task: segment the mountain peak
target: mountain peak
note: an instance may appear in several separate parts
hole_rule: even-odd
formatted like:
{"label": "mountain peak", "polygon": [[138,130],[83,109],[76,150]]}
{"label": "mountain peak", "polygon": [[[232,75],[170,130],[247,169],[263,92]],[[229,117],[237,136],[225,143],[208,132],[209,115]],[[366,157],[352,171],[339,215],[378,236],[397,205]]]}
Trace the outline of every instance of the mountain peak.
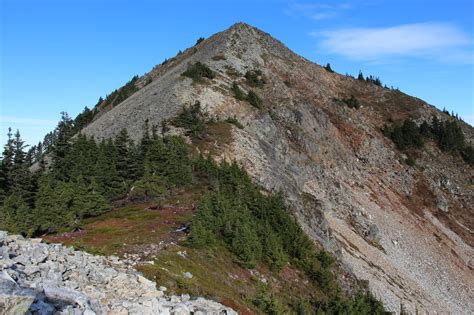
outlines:
{"label": "mountain peak", "polygon": [[[371,80],[358,80],[348,75],[340,75],[298,56],[272,36],[244,22],[239,22],[165,62],[140,79],[139,89],[93,121],[82,132],[97,138],[111,138],[125,128],[134,140],[139,140],[145,124],[160,126],[163,121],[171,121],[186,106],[199,103],[202,110],[217,123],[209,125],[204,137],[193,143],[203,155],[211,154],[217,159],[236,160],[268,191],[281,190],[291,205],[305,231],[328,250],[338,253],[340,262],[357,277],[367,280],[372,290],[392,312],[399,310],[401,296],[409,311],[421,310],[461,313],[470,302],[470,294],[465,289],[474,281],[469,260],[462,260],[471,253],[474,240],[471,233],[474,192],[470,187],[472,172],[459,171],[468,167],[459,155],[445,154],[430,137],[426,139],[428,149],[415,151],[416,165],[408,163],[409,151],[402,151],[380,130],[401,125],[407,119],[412,120],[410,126],[427,122],[434,116],[443,121],[455,119],[420,100]],[[204,70],[212,75],[194,78],[184,74],[194,67],[196,72]],[[474,129],[460,122],[467,139],[473,139]],[[442,274],[426,265],[444,266]],[[425,219],[420,230],[420,215]],[[419,273],[427,280],[419,281]]]}

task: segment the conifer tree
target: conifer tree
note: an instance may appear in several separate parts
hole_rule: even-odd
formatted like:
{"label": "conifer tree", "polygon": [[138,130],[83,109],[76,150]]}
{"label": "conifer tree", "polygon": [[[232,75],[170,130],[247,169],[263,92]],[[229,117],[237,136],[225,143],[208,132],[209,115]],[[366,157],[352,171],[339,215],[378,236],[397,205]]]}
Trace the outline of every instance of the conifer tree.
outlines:
{"label": "conifer tree", "polygon": [[110,139],[101,142],[98,147],[97,156],[97,160],[94,168],[95,178],[97,182],[100,193],[110,200],[123,194],[127,188],[123,178],[120,177],[117,170],[117,155],[115,147]]}
{"label": "conifer tree", "polygon": [[66,112],[61,112],[61,119],[57,126],[55,130],[54,137],[54,142],[51,143],[52,149],[52,166],[53,172],[56,178],[60,180],[69,180],[69,172],[70,166],[68,162],[65,158],[70,148],[70,144],[69,141],[74,132],[73,127],[73,121]]}
{"label": "conifer tree", "polygon": [[4,147],[4,150],[2,156],[1,169],[2,167],[2,180],[1,184],[3,189],[7,192],[11,189],[13,183],[12,176],[13,169],[14,165],[14,141],[12,135],[11,128],[9,128],[7,135],[7,142]]}
{"label": "conifer tree", "polygon": [[114,144],[116,149],[117,157],[116,163],[117,170],[119,177],[121,177],[124,182],[129,182],[132,176],[131,171],[131,163],[132,165],[131,156],[131,140],[126,129],[122,129],[115,139]]}
{"label": "conifer tree", "polygon": [[30,208],[24,200],[23,196],[18,193],[14,192],[7,197],[4,201],[3,205],[0,209],[0,213],[2,225],[2,229],[10,230],[10,232],[30,236],[35,232],[35,219],[32,213]]}

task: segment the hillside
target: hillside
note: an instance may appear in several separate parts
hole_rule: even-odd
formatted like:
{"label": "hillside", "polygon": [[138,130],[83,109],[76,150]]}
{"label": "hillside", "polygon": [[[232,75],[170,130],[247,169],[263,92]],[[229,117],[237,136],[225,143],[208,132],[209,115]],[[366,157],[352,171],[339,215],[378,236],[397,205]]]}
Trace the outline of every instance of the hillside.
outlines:
{"label": "hillside", "polygon": [[[138,136],[145,119],[156,125],[175,115],[184,106],[199,101],[207,112],[221,120],[235,116],[244,128],[233,127],[229,136],[211,133],[204,143],[195,143],[202,152],[211,151],[217,159],[238,160],[255,180],[270,191],[282,190],[305,231],[337,256],[343,266],[360,279],[368,280],[372,291],[392,310],[397,309],[402,300],[411,311],[424,309],[462,313],[473,309],[473,296],[469,289],[474,282],[472,271],[473,213],[474,196],[472,187],[473,169],[459,158],[442,152],[430,142],[417,155],[416,168],[403,164],[403,155],[380,131],[384,124],[409,118],[419,121],[429,121],[433,115],[444,121],[451,118],[420,99],[328,71],[295,54],[269,35],[240,22],[224,32],[216,34],[147,74],[153,81],[89,125],[83,132],[98,137],[109,137],[126,127],[132,136]],[[244,74],[250,70],[261,70],[266,83],[256,89],[263,102],[262,109],[255,108],[246,102],[235,100],[230,87],[234,80],[248,91]],[[181,75],[189,65],[199,61],[207,65],[217,74],[214,79],[198,84]],[[334,100],[347,98],[353,94],[362,106],[356,111]],[[474,136],[473,128],[461,122],[466,139],[472,143]]]}
{"label": "hillside", "polygon": [[[315,243],[335,255],[340,285],[347,291],[354,291],[356,279],[367,283],[370,290],[390,311],[399,312],[401,302],[410,313],[414,311],[465,314],[474,312],[473,284],[474,170],[461,146],[451,145],[445,150],[433,124],[433,117],[442,122],[456,121],[464,135],[466,144],[474,144],[474,129],[421,100],[367,81],[334,73],[297,55],[268,34],[244,23],[238,23],[227,30],[202,41],[139,78],[134,78],[124,91],[125,95],[99,103],[91,120],[80,132],[99,140],[117,137],[124,128],[133,140],[141,141],[144,125],[155,126],[164,136],[184,134],[194,154],[210,155],[216,161],[237,162],[263,190],[263,194],[282,192],[288,208],[294,213],[301,228]],[[423,121],[431,124],[422,149],[408,141],[402,151],[396,129],[407,119],[414,121],[416,130]],[[74,234],[72,240],[52,239],[108,254],[115,253],[123,242],[119,231],[112,232],[119,240],[114,248],[110,239],[93,239]],[[113,217],[114,211],[88,220],[85,230],[104,235],[117,224],[125,223]],[[195,104],[199,104],[205,118],[199,126],[175,119],[183,110],[183,106],[190,108]],[[273,282],[283,288],[299,286],[292,283],[299,271],[290,268]],[[198,289],[192,284],[178,284],[176,290],[186,288],[211,296],[235,286],[232,279],[222,290]],[[141,264],[140,269],[150,277],[170,277]],[[191,261],[206,261],[198,251],[190,250],[191,259],[175,264],[180,266]],[[167,262],[182,258],[161,252],[156,259]],[[238,267],[232,267],[243,278],[255,276]],[[197,198],[193,197],[183,216],[191,216],[193,205]],[[242,292],[228,292],[218,298],[242,296]],[[222,270],[233,261],[223,254]],[[174,218],[176,224],[186,223],[190,219]],[[134,245],[145,244],[147,249],[153,241],[147,240]],[[179,244],[169,252],[183,252]],[[239,308],[245,303],[245,298],[238,298]],[[139,247],[134,247],[131,254],[138,255]],[[259,270],[268,276],[272,271]],[[175,201],[164,204],[176,206]],[[198,264],[187,268],[200,268]]]}

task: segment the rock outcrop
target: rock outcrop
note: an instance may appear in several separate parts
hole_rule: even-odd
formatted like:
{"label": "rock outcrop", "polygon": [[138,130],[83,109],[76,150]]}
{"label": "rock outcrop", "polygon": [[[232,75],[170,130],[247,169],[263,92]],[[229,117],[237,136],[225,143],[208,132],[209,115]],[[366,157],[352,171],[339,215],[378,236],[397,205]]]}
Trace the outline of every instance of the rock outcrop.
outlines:
{"label": "rock outcrop", "polygon": [[45,244],[39,239],[28,239],[0,231],[0,314],[83,314],[87,315],[102,314],[237,314],[233,310],[218,303],[203,298],[191,299],[189,295],[167,296],[164,287],[156,288],[156,284],[129,267],[116,257],[108,257],[96,256],[57,244]]}

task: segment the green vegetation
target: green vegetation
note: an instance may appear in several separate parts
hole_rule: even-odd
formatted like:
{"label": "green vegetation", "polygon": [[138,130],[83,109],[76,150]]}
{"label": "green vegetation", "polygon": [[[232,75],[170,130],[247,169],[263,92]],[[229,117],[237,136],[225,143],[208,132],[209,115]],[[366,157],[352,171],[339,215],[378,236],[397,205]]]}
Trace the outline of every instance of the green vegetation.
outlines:
{"label": "green vegetation", "polygon": [[331,67],[330,63],[327,63],[325,67],[324,68],[325,70],[331,73],[335,73],[334,72]]}
{"label": "green vegetation", "polygon": [[236,126],[236,127],[240,129],[244,129],[244,126],[240,123],[236,117],[228,117],[225,121]]}
{"label": "green vegetation", "polygon": [[125,130],[119,133],[113,141],[103,141],[98,144],[94,139],[79,135],[71,140],[66,137],[69,132],[67,116],[63,117],[56,130],[57,139],[51,153],[52,161],[48,170],[43,169],[31,174],[25,161],[24,146],[18,131],[14,140],[10,135],[4,150],[0,171],[1,186],[0,195],[6,199],[0,209],[0,227],[9,230],[26,235],[35,235],[43,233],[80,228],[85,218],[95,216],[110,210],[110,201],[125,198],[127,193],[130,201],[158,200],[167,188],[186,185],[191,179],[191,165],[188,148],[183,139],[178,137],[158,137],[155,132],[150,136],[147,129],[141,142],[137,144],[133,143]]}
{"label": "green vegetation", "polygon": [[195,82],[200,82],[205,78],[212,79],[215,77],[215,73],[206,65],[198,61],[194,64],[188,67],[186,71],[182,73],[182,76],[185,76],[190,78]]}
{"label": "green vegetation", "polygon": [[197,39],[195,45],[196,46],[205,40],[205,38],[201,37]]}
{"label": "green vegetation", "polygon": [[410,147],[419,148],[423,147],[423,140],[419,129],[415,122],[410,119],[406,119],[402,125],[396,125],[391,129],[387,129],[388,127],[384,129],[384,133],[390,137],[394,142],[400,150],[404,150]]}
{"label": "green vegetation", "polygon": [[[353,310],[368,310],[373,313],[379,313],[380,303],[369,295],[357,296],[354,300],[343,297],[332,270],[334,260],[328,253],[318,250],[303,231],[285,204],[281,194],[264,194],[243,169],[235,163],[216,164],[210,157],[191,156],[191,149],[181,137],[158,137],[155,127],[150,129],[145,122],[142,140],[136,143],[131,140],[126,130],[122,130],[114,139],[99,142],[80,134],[72,138],[74,127],[72,120],[64,114],[55,131],[56,139],[50,148],[52,162],[35,173],[30,172],[19,131],[13,137],[10,131],[0,167],[0,193],[2,200],[0,211],[0,228],[26,235],[50,234],[52,239],[61,240],[61,235],[54,232],[76,231],[87,227],[87,233],[78,232],[81,241],[73,242],[78,247],[100,254],[123,253],[124,247],[135,245],[139,246],[159,242],[169,230],[177,228],[167,222],[170,217],[178,224],[189,223],[189,234],[182,234],[184,241],[175,246],[186,246],[195,261],[190,259],[180,260],[197,276],[191,280],[173,275],[176,290],[196,290],[203,284],[206,291],[234,298],[258,311],[275,314],[308,310],[331,314]],[[197,103],[182,112],[172,121],[192,134],[199,135],[207,120]],[[272,280],[291,285],[291,289],[281,292],[270,284],[257,289],[260,282],[247,268],[259,269]],[[239,271],[241,275],[216,287],[216,279],[228,270]],[[158,211],[145,210],[129,204],[134,202],[159,204],[164,207]],[[150,276],[163,278],[163,271],[149,265],[144,272]],[[219,262],[218,275],[207,276],[213,269],[208,262]],[[110,211],[114,203],[128,206]],[[166,268],[177,268],[181,266],[171,262]],[[234,284],[247,289],[243,292],[236,289]],[[228,127],[228,123],[220,122],[213,125],[221,124]],[[171,203],[179,207],[165,206]]]}
{"label": "green vegetation", "polygon": [[[436,142],[438,146],[442,151],[449,152],[453,154],[460,154],[463,159],[470,165],[474,165],[474,150],[472,146],[466,143],[464,135],[456,120],[452,119],[441,122],[435,115],[430,123],[425,121],[418,127],[415,122],[410,119],[405,119],[401,125],[397,124],[390,128],[386,124],[382,130],[383,134],[392,139],[399,150],[406,150],[411,148],[418,149],[423,147],[425,141],[432,140]],[[414,160],[412,161],[407,161],[407,164],[414,165]]]}
{"label": "green vegetation", "polygon": [[252,183],[246,172],[235,163],[231,164],[224,163],[217,165],[208,159],[200,158],[196,163],[195,170],[212,183],[212,192],[204,196],[199,206],[200,211],[192,221],[190,226],[189,245],[197,247],[211,246],[220,239],[224,240],[228,249],[235,254],[241,264],[247,267],[253,267],[258,263],[265,263],[270,269],[279,270],[290,260],[305,270],[311,278],[317,282],[322,287],[329,291],[334,289],[333,277],[329,270],[333,262],[328,255],[317,253],[311,242],[303,232],[296,221],[287,210],[280,194],[266,196],[261,193],[259,187]]}
{"label": "green vegetation", "polygon": [[196,139],[200,139],[203,137],[206,127],[206,125],[209,121],[208,117],[202,112],[200,102],[198,101],[193,105],[188,107],[184,106],[182,110],[178,115],[178,116],[170,121],[171,124],[177,127],[184,128],[186,131],[186,135]]}
{"label": "green vegetation", "polygon": [[246,96],[244,92],[243,92],[235,81],[232,84],[231,89],[236,99],[241,101],[246,100]]}
{"label": "green vegetation", "polygon": [[104,102],[100,104],[101,106],[105,107],[110,105],[111,106],[115,106],[119,104],[125,100],[137,91],[138,91],[138,86],[137,88],[136,83],[138,80],[138,75],[135,75],[131,80],[126,83],[123,87],[117,90],[114,90],[110,95],[106,96],[106,98]]}
{"label": "green vegetation", "polygon": [[262,109],[263,105],[263,102],[259,96],[253,90],[249,90],[249,91],[246,98],[249,103],[253,106],[259,109]]}
{"label": "green vegetation", "polygon": [[245,77],[247,81],[247,84],[252,87],[262,87],[265,83],[262,73],[260,70],[251,70],[246,72]]}
{"label": "green vegetation", "polygon": [[247,101],[253,106],[261,110],[263,106],[263,102],[256,92],[252,91],[254,90],[249,90],[249,91],[246,96],[244,92],[244,90],[243,92],[235,81],[234,81],[231,87],[231,91],[233,92],[234,97],[238,100],[243,101]]}
{"label": "green vegetation", "polygon": [[358,100],[353,96],[355,95],[351,95],[350,98],[348,98],[342,99],[342,102],[346,104],[349,108],[353,108],[358,109],[360,108],[360,104]]}

